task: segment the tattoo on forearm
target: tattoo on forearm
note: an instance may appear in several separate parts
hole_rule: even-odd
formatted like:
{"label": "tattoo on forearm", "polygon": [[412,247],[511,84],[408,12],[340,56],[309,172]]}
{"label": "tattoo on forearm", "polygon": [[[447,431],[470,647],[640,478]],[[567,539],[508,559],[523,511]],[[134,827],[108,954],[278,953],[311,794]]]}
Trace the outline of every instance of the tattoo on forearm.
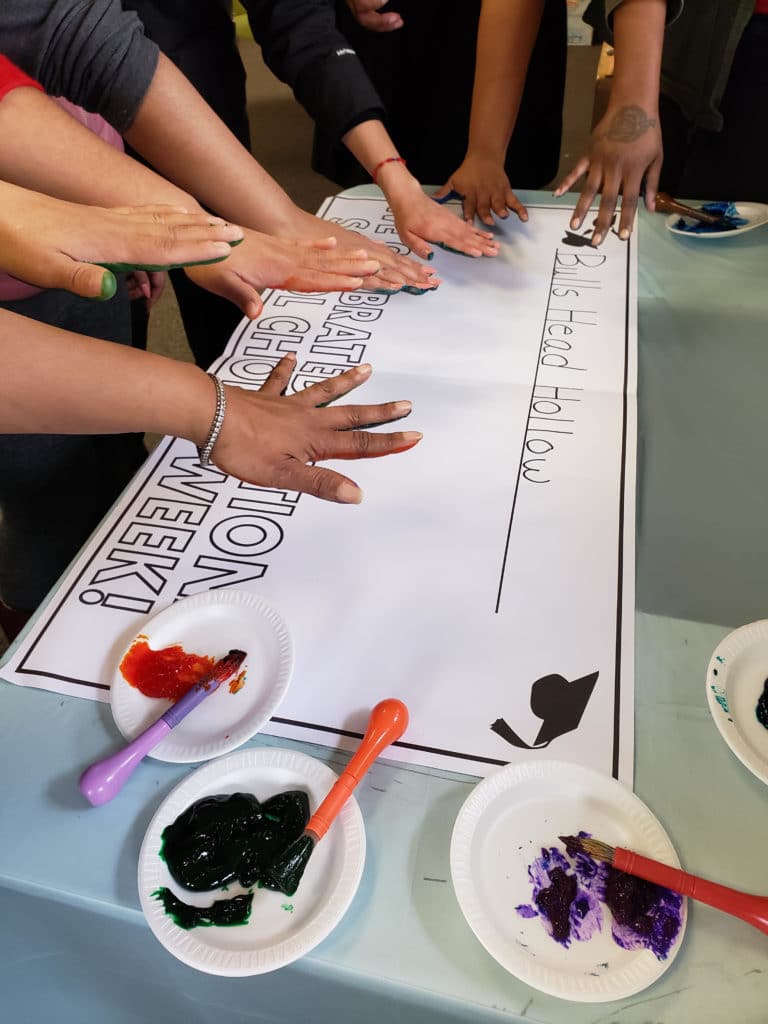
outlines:
{"label": "tattoo on forearm", "polygon": [[615,114],[605,134],[606,138],[613,141],[628,142],[635,141],[651,128],[656,127],[657,121],[652,118],[648,118],[642,108],[636,105],[630,105],[622,108]]}

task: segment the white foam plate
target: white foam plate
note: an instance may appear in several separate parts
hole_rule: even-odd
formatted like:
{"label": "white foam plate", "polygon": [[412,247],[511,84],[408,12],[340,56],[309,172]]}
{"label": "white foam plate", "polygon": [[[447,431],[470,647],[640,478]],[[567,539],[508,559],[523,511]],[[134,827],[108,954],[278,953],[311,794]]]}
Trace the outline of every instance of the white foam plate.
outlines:
{"label": "white foam plate", "polygon": [[768,784],[768,731],[756,718],[756,706],[768,677],[768,620],[761,620],[736,629],[723,639],[713,653],[707,670],[706,689],[709,707],[716,726],[726,743],[743,764],[760,780]]}
{"label": "white foam plate", "polygon": [[[150,647],[155,650],[178,644],[191,653],[221,658],[233,647],[247,651],[245,685],[237,693],[231,694],[228,683],[223,683],[162,740],[150,755],[160,760],[177,763],[198,762],[222,755],[236,748],[256,734],[274,714],[286,693],[293,668],[293,647],[287,627],[278,612],[259,596],[248,592],[222,589],[199,594],[181,600],[151,618],[138,635],[146,637]],[[126,681],[119,669],[122,654],[111,685],[111,707],[116,725],[126,739],[132,739],[156,720],[171,706],[171,702],[147,697]]]}
{"label": "white foam plate", "polygon": [[296,894],[291,897],[264,889],[255,889],[250,920],[243,926],[210,926],[183,930],[166,914],[162,903],[150,894],[165,885],[187,904],[209,906],[215,898],[228,898],[247,891],[233,884],[226,893],[191,893],[176,885],[159,853],[163,830],[194,802],[206,796],[250,791],[261,801],[289,789],[302,789],[308,792],[311,812],[315,810],[338,777],[326,764],[297,751],[275,748],[253,748],[231,754],[195,771],[170,793],[149,824],[139,855],[138,884],[141,906],[150,927],[161,944],[181,962],[206,973],[234,977],[267,973],[295,961],[317,946],[339,923],[355,896],[363,871],[366,845],[363,819],[355,798],[350,797],[325,837],[315,846]]}
{"label": "white foam plate", "polygon": [[[681,216],[680,214],[671,214],[666,217],[665,224],[668,230],[683,237],[699,240],[731,238],[749,231],[768,223],[768,205],[754,202],[736,202],[734,205],[739,216],[747,220],[746,224],[732,230],[695,233],[682,230],[676,226]],[[682,217],[689,224],[695,224],[693,219]]]}
{"label": "white foam plate", "polygon": [[567,950],[551,938],[539,917],[521,918],[515,907],[533,902],[528,867],[544,847],[563,847],[557,837],[584,831],[611,845],[625,847],[679,868],[679,860],[668,836],[654,815],[633,793],[608,776],[575,764],[543,760],[508,766],[485,778],[473,789],[457,817],[452,836],[450,855],[452,880],[463,914],[481,944],[509,973],[542,992],[577,1002],[601,1002],[626,998],[650,986],[669,968],[679,949],[685,929],[687,907],[684,900],[682,929],[666,960],[658,960],[650,950],[624,950],[615,943],[610,933],[610,913],[606,908],[603,930],[584,942],[573,941]]}

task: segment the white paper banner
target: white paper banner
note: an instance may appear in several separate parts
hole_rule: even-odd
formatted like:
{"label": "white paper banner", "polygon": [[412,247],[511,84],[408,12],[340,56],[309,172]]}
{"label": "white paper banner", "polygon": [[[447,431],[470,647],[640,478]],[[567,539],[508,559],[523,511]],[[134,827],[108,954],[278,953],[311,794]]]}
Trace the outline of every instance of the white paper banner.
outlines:
{"label": "white paper banner", "polygon": [[[418,447],[398,456],[340,465],[366,492],[362,506],[339,506],[296,494],[246,485],[200,465],[189,443],[165,438],[82,553],[34,628],[4,667],[3,677],[17,683],[104,700],[120,654],[149,617],[183,596],[227,586],[257,592],[281,610],[295,639],[297,658],[293,682],[269,733],[352,748],[374,703],[389,695],[404,699],[412,715],[406,738],[390,755],[404,761],[482,775],[498,764],[541,756],[581,762],[632,783],[636,324],[635,246],[610,235],[598,251],[568,230],[569,210],[535,205],[525,226],[511,218],[500,230],[503,251],[497,259],[474,260],[438,251],[436,262],[444,283],[434,295],[270,293],[258,321],[241,323],[216,369],[224,382],[257,388],[284,352],[298,354],[294,391],[368,360],[374,377],[346,401],[412,400],[413,412],[403,428],[424,431]],[[383,200],[337,197],[327,202],[323,215],[396,246],[393,221]]]}

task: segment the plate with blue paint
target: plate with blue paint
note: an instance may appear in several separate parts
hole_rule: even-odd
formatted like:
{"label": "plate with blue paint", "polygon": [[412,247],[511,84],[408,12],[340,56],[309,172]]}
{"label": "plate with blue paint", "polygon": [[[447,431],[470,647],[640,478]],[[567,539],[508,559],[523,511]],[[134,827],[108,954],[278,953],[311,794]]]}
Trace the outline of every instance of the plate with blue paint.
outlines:
{"label": "plate with blue paint", "polygon": [[713,214],[722,218],[721,224],[710,225],[675,213],[668,216],[665,222],[667,229],[676,234],[699,239],[717,239],[728,238],[745,233],[768,223],[768,205],[756,202],[719,202],[703,203],[700,208],[703,212]]}
{"label": "plate with blue paint", "polygon": [[761,620],[740,627],[727,635],[714,651],[707,668],[706,689],[708,703],[714,722],[724,740],[742,764],[760,780],[768,784],[768,620]]}
{"label": "plate with blue paint", "polygon": [[628,917],[616,897],[617,882],[635,881],[580,854],[571,855],[559,837],[588,834],[611,845],[631,849],[675,867],[681,866],[672,843],[659,821],[637,796],[609,776],[577,764],[542,759],[507,766],[478,783],[465,802],[454,825],[450,854],[452,880],[461,910],[474,934],[492,957],[515,977],[544,993],[577,1002],[603,1002],[626,998],[648,988],[666,972],[679,950],[686,929],[686,899],[657,886],[643,889],[643,899]]}

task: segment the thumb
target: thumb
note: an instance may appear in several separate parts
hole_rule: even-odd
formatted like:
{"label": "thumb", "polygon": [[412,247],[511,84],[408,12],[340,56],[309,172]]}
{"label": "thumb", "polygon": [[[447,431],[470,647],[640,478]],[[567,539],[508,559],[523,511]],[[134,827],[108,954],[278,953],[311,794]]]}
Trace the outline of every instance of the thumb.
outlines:
{"label": "thumb", "polygon": [[104,301],[112,298],[116,290],[116,280],[113,272],[95,264],[76,261],[62,254],[52,260],[49,267],[49,287],[62,289],[82,297]]}

